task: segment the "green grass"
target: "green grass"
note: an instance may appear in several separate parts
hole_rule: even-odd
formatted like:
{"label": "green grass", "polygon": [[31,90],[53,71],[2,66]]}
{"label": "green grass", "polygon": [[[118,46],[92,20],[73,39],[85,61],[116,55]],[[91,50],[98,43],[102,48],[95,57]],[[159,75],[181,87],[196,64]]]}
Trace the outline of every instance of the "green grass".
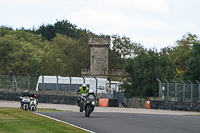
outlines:
{"label": "green grass", "polygon": [[54,120],[38,115],[33,113],[29,111],[25,111],[18,108],[12,108],[0,107],[0,133],[65,133],[63,132],[72,133],[85,133],[86,131],[76,128],[67,124],[61,123],[63,122],[58,122]]}

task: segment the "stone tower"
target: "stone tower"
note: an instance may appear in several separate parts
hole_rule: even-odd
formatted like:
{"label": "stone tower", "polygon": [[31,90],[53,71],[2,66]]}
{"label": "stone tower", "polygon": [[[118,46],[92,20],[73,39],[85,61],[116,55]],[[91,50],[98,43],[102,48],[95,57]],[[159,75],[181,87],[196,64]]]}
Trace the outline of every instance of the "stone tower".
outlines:
{"label": "stone tower", "polygon": [[90,69],[91,70],[87,71],[83,69],[82,70],[82,75],[84,76],[91,77],[95,77],[93,76],[100,78],[107,78],[108,74],[108,50],[110,43],[110,36],[90,36],[88,39],[88,43],[90,47]]}

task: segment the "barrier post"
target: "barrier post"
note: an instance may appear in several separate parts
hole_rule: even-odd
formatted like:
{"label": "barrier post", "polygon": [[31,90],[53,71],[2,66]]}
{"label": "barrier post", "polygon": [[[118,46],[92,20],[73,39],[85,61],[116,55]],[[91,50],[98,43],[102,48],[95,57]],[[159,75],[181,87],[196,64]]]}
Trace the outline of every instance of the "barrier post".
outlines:
{"label": "barrier post", "polygon": [[42,76],[42,96],[41,100],[43,103],[43,96],[44,84],[44,75],[43,74],[39,74]]}
{"label": "barrier post", "polygon": [[70,87],[69,89],[70,93],[70,97],[71,95],[71,78],[72,77],[68,76],[70,80]]}
{"label": "barrier post", "polygon": [[108,76],[107,80],[109,81],[109,88],[111,88],[111,80]]}
{"label": "barrier post", "polygon": [[[12,92],[14,92],[15,91],[14,86],[16,86],[17,91],[19,92],[19,87],[18,89],[17,81],[15,77],[15,74],[11,71],[10,71],[12,75]],[[15,82],[15,85],[14,84]]]}
{"label": "barrier post", "polygon": [[82,75],[83,80],[83,84],[85,84],[85,79]]}
{"label": "barrier post", "polygon": [[183,83],[183,102],[185,102],[185,84],[183,80],[180,81]]}
{"label": "barrier post", "polygon": [[189,79],[188,81],[190,82],[191,86],[191,98],[190,102],[194,101],[193,100],[193,84]]}
{"label": "barrier post", "polygon": [[157,81],[159,82],[159,100],[161,100],[161,90],[162,92],[161,86],[161,82],[157,77]]}
{"label": "barrier post", "polygon": [[28,91],[30,91],[30,76],[27,72],[28,78]]}
{"label": "barrier post", "polygon": [[169,101],[169,83],[165,78],[165,80],[167,83],[167,101]]}
{"label": "barrier post", "polygon": [[177,82],[173,79],[172,79],[175,84],[175,103],[177,100]]}
{"label": "barrier post", "polygon": [[[97,95],[97,91],[98,81],[96,77],[94,77],[96,81],[96,95]],[[96,97],[97,100],[97,96]]]}
{"label": "barrier post", "polygon": [[59,76],[55,75],[57,79],[56,90],[56,95],[58,95],[58,77]]}
{"label": "barrier post", "polygon": [[12,81],[12,92],[14,92],[14,74],[11,70],[10,73],[11,71]]}
{"label": "barrier post", "polygon": [[198,85],[199,97],[199,103],[200,101],[200,84],[198,80],[195,81],[197,82],[199,86]]}

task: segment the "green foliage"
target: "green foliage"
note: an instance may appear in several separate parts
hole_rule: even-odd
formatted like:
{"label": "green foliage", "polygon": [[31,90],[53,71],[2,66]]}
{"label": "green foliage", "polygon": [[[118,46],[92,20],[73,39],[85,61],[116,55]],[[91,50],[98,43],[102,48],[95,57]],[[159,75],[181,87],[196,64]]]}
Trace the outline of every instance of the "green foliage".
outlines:
{"label": "green foliage", "polygon": [[175,73],[174,71],[174,79],[178,80],[179,81],[183,78],[181,76],[184,71],[182,71],[182,70],[177,68],[176,71]]}
{"label": "green foliage", "polygon": [[86,42],[83,42],[82,40],[83,38],[79,40],[75,40],[71,38],[66,36],[67,35],[56,34],[56,36],[52,41],[52,45],[51,43],[50,49],[45,56],[46,59],[44,64],[46,64],[42,69],[43,72],[52,75],[56,74],[62,76],[68,76],[66,75],[74,76],[81,75],[80,73],[82,68],[89,68],[89,47]]}
{"label": "green foliage", "polygon": [[173,78],[173,73],[175,69],[175,66],[169,58],[168,53],[167,55],[164,51],[163,53],[159,53],[155,50],[143,51],[145,50],[141,51],[140,51],[139,55],[136,57],[132,59],[128,59],[125,67],[125,71],[130,75],[130,79],[127,80],[127,84],[126,82],[123,87],[127,88],[126,89],[125,93],[127,97],[136,96],[157,96],[158,94],[158,83],[155,78],[164,79],[169,79]]}
{"label": "green foliage", "polygon": [[[85,31],[79,32],[79,39],[74,39],[65,35],[57,34],[55,38],[50,42],[42,39],[42,35],[35,34],[23,29],[14,31],[10,28],[4,27],[0,27],[0,56],[4,58],[0,58],[0,68],[1,74],[9,74],[11,70],[17,75],[26,75],[26,71],[32,76],[37,76],[41,73],[48,75],[52,75],[56,74],[62,76],[70,75],[73,76],[80,76],[81,68],[89,68],[89,47],[87,43],[88,39],[88,33]],[[61,23],[59,21],[58,24],[54,24],[57,26]],[[62,22],[65,24],[67,22]]]}
{"label": "green foliage", "polygon": [[122,58],[131,57],[138,54],[140,50],[143,50],[143,46],[142,48],[141,44],[131,42],[130,38],[129,38],[125,36],[120,37],[119,35],[113,35],[112,37],[113,41],[112,42],[113,46],[112,47],[113,51],[114,51],[119,54],[120,54]]}
{"label": "green foliage", "polygon": [[199,80],[200,82],[200,75],[199,77],[200,69],[200,43],[194,43],[193,46],[193,48],[191,52],[190,51],[189,59],[186,63],[187,67],[186,66],[186,70],[183,74],[183,78],[189,80]]}
{"label": "green foliage", "polygon": [[186,66],[186,62],[189,58],[189,54],[191,51],[194,43],[198,43],[199,41],[197,36],[195,35],[193,35],[189,33],[187,34],[185,35],[187,36],[182,36],[184,37],[180,40],[176,41],[177,44],[176,45],[170,53],[169,52],[170,57],[173,61],[178,67],[178,69],[180,69],[184,71],[185,71]]}
{"label": "green foliage", "polygon": [[72,38],[77,39],[79,38],[81,33],[84,32],[86,32],[86,30],[78,29],[77,26],[72,24],[66,20],[61,20],[63,21],[57,21],[54,25],[50,24],[46,25],[46,27],[43,23],[43,25],[38,28],[40,29],[33,31],[35,30],[30,31],[35,33],[38,34],[42,34],[43,40],[47,39],[48,40],[50,41],[51,40],[55,37],[56,37],[56,33],[62,34],[63,35],[67,35],[67,36]]}
{"label": "green foliage", "polygon": [[0,58],[0,68],[1,72],[8,73],[11,71],[16,72],[17,75],[23,75],[27,72],[32,75],[39,73],[42,63],[43,57],[45,53],[44,50],[45,50],[47,45],[48,45],[48,42],[41,42],[41,37],[40,35],[36,35],[25,31],[24,29],[20,30],[14,31],[8,28],[2,27],[1,26],[0,35],[1,33],[0,40],[0,56],[4,58]]}
{"label": "green foliage", "polygon": [[143,48],[140,44],[131,42],[130,38],[126,37],[127,36],[122,36],[122,37],[118,35],[112,35],[112,45],[109,50],[109,70],[114,69],[124,69],[124,65],[126,58],[131,57],[137,56],[136,55],[140,52],[138,51],[143,50]]}
{"label": "green foliage", "polygon": [[118,53],[114,50],[109,49],[108,52],[108,57],[109,67],[108,65],[109,69],[109,70],[116,69],[123,69],[124,65],[124,59],[121,58],[121,54]]}

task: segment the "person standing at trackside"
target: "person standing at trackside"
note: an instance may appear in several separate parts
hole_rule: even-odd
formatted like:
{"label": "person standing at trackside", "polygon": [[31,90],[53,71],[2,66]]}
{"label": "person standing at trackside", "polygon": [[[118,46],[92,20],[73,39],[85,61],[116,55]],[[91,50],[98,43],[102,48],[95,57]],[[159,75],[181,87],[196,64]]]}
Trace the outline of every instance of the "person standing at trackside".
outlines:
{"label": "person standing at trackside", "polygon": [[[89,89],[86,84],[84,84],[80,87],[79,88],[76,92],[76,94],[81,93],[79,94],[86,93],[86,95],[89,91]],[[77,105],[79,105],[81,99],[80,98],[79,96],[77,100]]]}

